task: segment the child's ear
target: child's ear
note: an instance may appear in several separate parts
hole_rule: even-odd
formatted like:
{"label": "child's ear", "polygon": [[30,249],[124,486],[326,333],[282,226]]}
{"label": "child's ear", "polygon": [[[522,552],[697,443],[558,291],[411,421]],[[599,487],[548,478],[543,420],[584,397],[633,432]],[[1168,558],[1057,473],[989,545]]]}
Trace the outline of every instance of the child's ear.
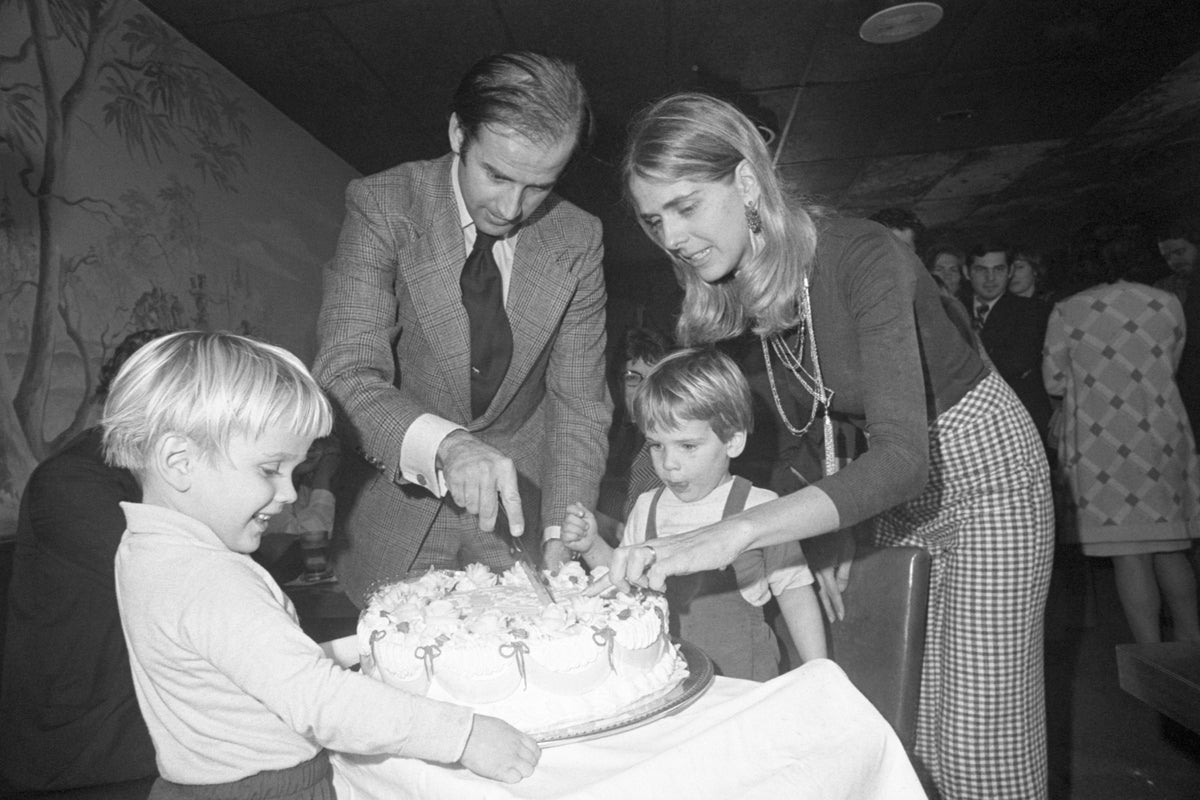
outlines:
{"label": "child's ear", "polygon": [[187,436],[180,434],[169,434],[160,438],[154,449],[152,465],[155,472],[176,491],[185,492],[189,490],[192,482],[192,475],[199,454],[196,444]]}
{"label": "child's ear", "polygon": [[747,436],[745,431],[738,431],[733,434],[725,444],[726,448],[726,452],[729,458],[735,458],[741,454],[746,446]]}

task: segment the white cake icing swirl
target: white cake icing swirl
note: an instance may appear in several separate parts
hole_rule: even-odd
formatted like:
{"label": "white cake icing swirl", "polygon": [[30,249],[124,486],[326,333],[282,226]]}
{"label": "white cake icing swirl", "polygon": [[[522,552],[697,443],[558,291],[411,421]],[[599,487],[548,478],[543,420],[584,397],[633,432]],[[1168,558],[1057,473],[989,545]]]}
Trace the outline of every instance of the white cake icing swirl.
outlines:
{"label": "white cake icing swirl", "polygon": [[579,564],[569,563],[549,579],[556,603],[543,608],[522,571],[514,568],[498,576],[479,563],[457,571],[435,570],[376,591],[359,617],[358,640],[364,672],[399,688],[474,707],[477,711],[504,719],[534,735],[617,716],[627,709],[668,693],[688,675],[685,663],[668,637],[666,599],[655,593],[586,598],[582,593],[589,579]]}

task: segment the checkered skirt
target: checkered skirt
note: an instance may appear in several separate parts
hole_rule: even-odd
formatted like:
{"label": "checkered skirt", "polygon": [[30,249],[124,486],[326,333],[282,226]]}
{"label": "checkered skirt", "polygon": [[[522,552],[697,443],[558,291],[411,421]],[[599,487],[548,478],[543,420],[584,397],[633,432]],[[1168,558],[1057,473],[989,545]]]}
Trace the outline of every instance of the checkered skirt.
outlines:
{"label": "checkered skirt", "polygon": [[944,800],[990,800],[1044,798],[1047,792],[1046,735],[1043,663],[1044,610],[1050,581],[1054,533],[1048,468],[1041,443],[1027,412],[1007,384],[993,373],[930,426],[930,479],[922,495],[877,517],[875,541],[882,546],[917,545],[932,552],[933,564],[914,760],[929,774]]}

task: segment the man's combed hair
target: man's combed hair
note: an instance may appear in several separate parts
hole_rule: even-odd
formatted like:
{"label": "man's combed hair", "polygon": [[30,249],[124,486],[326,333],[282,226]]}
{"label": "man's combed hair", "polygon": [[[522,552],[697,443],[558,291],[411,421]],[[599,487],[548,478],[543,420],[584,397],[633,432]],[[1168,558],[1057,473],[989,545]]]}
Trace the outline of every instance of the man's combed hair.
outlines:
{"label": "man's combed hair", "polygon": [[149,464],[153,448],[164,435],[177,434],[191,438],[207,456],[224,455],[234,436],[258,437],[270,426],[280,426],[304,437],[316,438],[330,433],[333,417],[329,402],[302,362],[288,350],[235,334],[185,331],[155,339],[144,345],[126,361],[111,385],[101,422],[106,460],[111,465],[139,471]]}
{"label": "man's combed hair", "polygon": [[466,134],[466,147],[477,137],[484,126],[498,125],[512,128],[531,141],[540,144],[556,142],[568,137],[574,140],[576,153],[587,149],[593,136],[594,124],[590,102],[575,65],[563,59],[531,52],[511,52],[490,56],[477,62],[461,80],[452,100],[451,111],[456,115]]}
{"label": "man's combed hair", "polygon": [[967,266],[970,266],[974,260],[985,257],[988,253],[997,252],[1004,253],[1007,263],[1011,266],[1014,254],[1011,245],[1004,241],[997,239],[991,239],[976,243],[970,250],[968,254]]}
{"label": "man's combed hair", "polygon": [[648,429],[675,430],[688,421],[707,421],[720,440],[727,443],[737,432],[751,433],[753,428],[753,417],[751,393],[744,375],[731,358],[711,347],[685,349],[671,353],[653,366],[634,396],[632,414],[639,428],[645,433]]}

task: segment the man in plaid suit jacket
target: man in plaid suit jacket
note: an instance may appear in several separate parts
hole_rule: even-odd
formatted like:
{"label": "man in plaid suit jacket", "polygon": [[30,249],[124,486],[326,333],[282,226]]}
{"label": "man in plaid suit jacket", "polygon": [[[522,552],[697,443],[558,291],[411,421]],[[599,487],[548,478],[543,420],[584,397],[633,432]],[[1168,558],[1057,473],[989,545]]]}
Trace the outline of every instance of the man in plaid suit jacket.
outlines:
{"label": "man in plaid suit jacket", "polygon": [[[314,372],[343,414],[347,436],[360,455],[341,475],[333,553],[339,581],[359,605],[376,584],[428,566],[453,567],[478,560],[501,568],[512,564],[504,529],[537,531],[524,547],[536,551],[542,525],[545,563],[556,566],[567,554],[555,536],[570,502],[594,506],[605,461],[611,405],[604,380],[605,310],[601,231],[598,220],[552,193],[553,184],[590,131],[590,109],[573,65],[527,52],[484,58],[463,79],[455,95],[449,129],[452,153],[436,160],[407,163],[348,185],[347,214],[334,258],[326,270]],[[470,329],[458,281],[478,231],[503,238],[491,248],[504,283],[504,304],[512,336],[511,363],[488,408],[477,418],[471,414]]]}

